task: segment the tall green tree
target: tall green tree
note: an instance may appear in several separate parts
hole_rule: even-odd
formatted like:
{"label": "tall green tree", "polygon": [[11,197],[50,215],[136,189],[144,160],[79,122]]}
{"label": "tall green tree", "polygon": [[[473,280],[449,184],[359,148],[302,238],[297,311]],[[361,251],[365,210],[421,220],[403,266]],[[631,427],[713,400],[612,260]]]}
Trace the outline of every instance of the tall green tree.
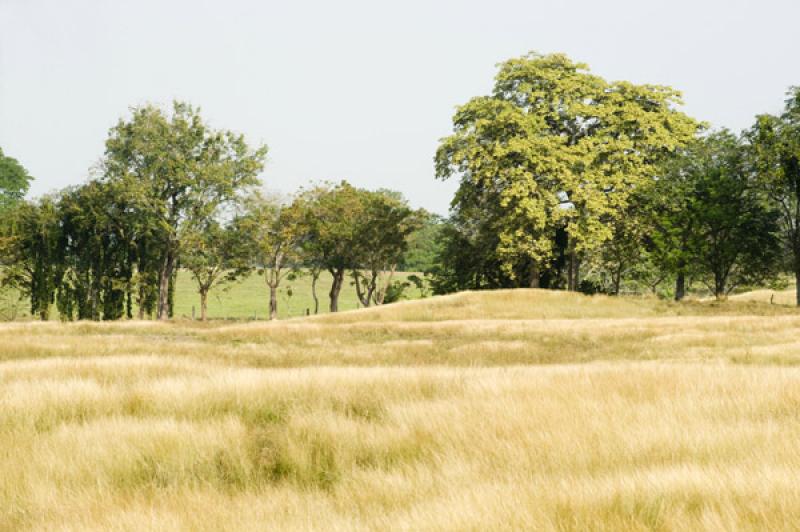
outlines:
{"label": "tall green tree", "polygon": [[0,212],[5,211],[14,204],[22,199],[29,189],[30,183],[33,179],[25,168],[15,159],[4,154],[0,147]]}
{"label": "tall green tree", "polygon": [[60,245],[61,231],[57,199],[47,196],[35,202],[20,201],[6,213],[10,222],[6,230],[0,249],[2,256],[0,263],[4,264],[2,280],[3,284],[19,289],[23,295],[29,298],[32,315],[37,316],[44,322],[49,319],[51,309],[60,280],[62,258]]}
{"label": "tall green tree", "polygon": [[134,108],[129,119],[122,119],[112,128],[106,144],[104,163],[105,180],[124,185],[134,201],[131,207],[154,226],[153,238],[157,240],[159,251],[157,317],[162,320],[168,316],[170,291],[182,250],[184,235],[203,222],[226,204],[234,201],[244,189],[258,184],[257,174],[262,170],[267,147],[251,149],[242,136],[229,131],[212,129],[201,118],[199,110],[185,103],[175,102],[170,113],[151,105]]}
{"label": "tall green tree", "polygon": [[778,116],[765,114],[758,117],[756,123],[747,134],[751,147],[754,165],[762,187],[779,213],[782,237],[790,258],[790,266],[795,275],[796,285],[796,304],[800,307],[800,87],[795,87],[789,90],[783,113]]}
{"label": "tall green tree", "polygon": [[[453,204],[454,211],[466,210],[486,220],[499,236],[495,251],[507,276],[514,278],[525,273],[528,286],[538,286],[544,269],[550,268],[556,253],[556,232],[562,228],[567,232],[570,262],[569,289],[577,288],[577,266],[580,255],[595,251],[612,236],[613,221],[623,214],[631,193],[655,176],[657,162],[692,139],[699,124],[678,110],[680,93],[668,87],[607,81],[590,73],[587,66],[560,55],[530,54],[501,64],[492,95],[475,98],[459,108],[454,117],[454,134],[442,140],[436,155],[437,176],[443,180],[457,175],[461,182]],[[528,268],[519,269],[519,262],[528,262]]]}

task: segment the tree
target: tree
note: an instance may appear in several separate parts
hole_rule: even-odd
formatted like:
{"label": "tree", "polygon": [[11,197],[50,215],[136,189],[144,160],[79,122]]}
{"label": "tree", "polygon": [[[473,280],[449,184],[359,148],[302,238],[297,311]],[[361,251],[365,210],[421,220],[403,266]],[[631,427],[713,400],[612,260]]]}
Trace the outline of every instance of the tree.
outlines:
{"label": "tree", "polygon": [[307,207],[308,241],[305,246],[312,260],[330,273],[332,278],[332,284],[329,294],[331,312],[337,312],[339,296],[344,282],[345,273],[354,268],[357,262],[357,253],[359,238],[359,220],[363,218],[365,206],[361,192],[345,181],[335,185],[326,184],[314,187],[301,195]]}
{"label": "tree", "polygon": [[707,135],[691,145],[667,167],[652,196],[655,229],[652,233],[654,248],[664,268],[677,274],[676,299],[683,297],[683,278],[689,271],[700,277],[717,299],[724,299],[737,286],[760,283],[773,277],[777,270],[780,246],[776,238],[777,226],[777,213],[768,206],[749,168],[745,146],[735,135],[726,130]]}
{"label": "tree", "polygon": [[175,102],[169,114],[151,105],[132,109],[132,118],[120,121],[112,130],[106,144],[104,163],[105,180],[126,186],[130,197],[135,199],[131,208],[154,225],[153,237],[157,242],[159,250],[157,318],[164,319],[168,316],[171,287],[183,246],[183,236],[225,205],[234,201],[242,191],[258,183],[257,175],[262,169],[267,150],[265,146],[254,150],[248,147],[243,137],[230,132],[211,129],[203,122],[198,110],[185,103]]}
{"label": "tree", "polygon": [[778,229],[776,212],[767,205],[752,179],[745,157],[745,148],[737,137],[728,131],[724,130],[704,138],[693,154],[698,160],[691,168],[698,173],[693,176],[695,185],[691,213],[693,219],[692,250],[695,259],[710,277],[707,284],[717,299],[724,299],[736,286],[762,283],[775,275],[780,255],[780,244],[776,236]]}
{"label": "tree", "polygon": [[50,311],[60,279],[60,266],[61,262],[59,241],[61,236],[57,203],[56,199],[47,196],[35,202],[18,202],[7,214],[10,221],[0,247],[4,268],[2,281],[5,286],[11,286],[20,290],[30,301],[32,315],[38,315],[43,322],[49,319]]}
{"label": "tree", "polygon": [[697,176],[702,175],[705,171],[701,164],[702,158],[697,155],[700,140],[691,143],[673,156],[663,162],[659,178],[652,186],[644,190],[641,201],[647,223],[645,242],[649,260],[653,263],[654,267],[664,275],[674,275],[675,280],[674,299],[680,302],[685,296],[687,278],[696,273],[694,251],[691,247],[691,241],[695,233],[694,201]]}
{"label": "tree", "polygon": [[24,197],[28,190],[32,179],[28,172],[16,159],[6,156],[0,147],[0,212],[4,212]]}
{"label": "tree", "polygon": [[436,258],[439,253],[439,235],[443,226],[443,219],[439,216],[421,209],[415,215],[419,221],[419,227],[408,235],[408,248],[404,254],[400,266],[404,271],[413,272],[428,272],[436,265]]}
{"label": "tree", "polygon": [[208,295],[212,289],[228,283],[234,282],[250,270],[246,254],[246,242],[238,227],[234,224],[222,225],[215,219],[211,218],[185,235],[184,242],[185,251],[181,259],[181,265],[190,272],[197,285],[200,298],[200,321],[207,321]]}
{"label": "tree", "polygon": [[454,118],[454,134],[442,140],[436,155],[436,169],[439,179],[460,176],[460,185],[452,208],[483,218],[499,234],[495,252],[506,275],[512,279],[525,274],[528,286],[536,286],[557,255],[556,236],[560,228],[566,230],[569,263],[568,288],[577,289],[579,256],[593,252],[612,237],[612,222],[623,214],[631,193],[655,176],[657,162],[692,139],[699,124],[675,109],[680,103],[680,93],[667,87],[606,81],[590,73],[586,65],[572,62],[565,55],[529,55],[502,63],[492,95],[476,98],[459,108]]}
{"label": "tree", "polygon": [[800,307],[800,87],[795,87],[789,90],[784,111],[780,116],[764,115],[757,117],[756,123],[746,135],[750,142],[754,165],[762,188],[778,211],[782,238],[790,256],[791,268],[794,273],[796,282],[796,304]]}
{"label": "tree", "polygon": [[[288,206],[274,198],[267,198],[260,194],[253,194],[245,203],[245,214],[237,221],[246,236],[246,245],[252,250],[251,255],[266,283],[269,289],[269,314],[270,320],[276,319],[278,310],[277,293],[282,280],[298,269],[303,258],[303,244],[308,239],[307,210],[305,198],[299,197]],[[312,283],[316,283],[317,274]]]}
{"label": "tree", "polygon": [[611,223],[612,236],[596,254],[600,268],[610,276],[610,294],[619,295],[623,278],[632,277],[643,256],[644,250],[643,241],[647,226],[646,221],[642,219],[641,202],[637,200],[630,203],[621,216],[615,217]]}
{"label": "tree", "polygon": [[410,234],[420,226],[420,222],[401,194],[380,190],[375,192],[359,191],[362,203],[361,217],[355,221],[358,227],[354,251],[355,255],[352,273],[358,298],[363,306],[368,307],[373,303],[379,306],[383,303],[398,265],[407,249],[407,241]]}

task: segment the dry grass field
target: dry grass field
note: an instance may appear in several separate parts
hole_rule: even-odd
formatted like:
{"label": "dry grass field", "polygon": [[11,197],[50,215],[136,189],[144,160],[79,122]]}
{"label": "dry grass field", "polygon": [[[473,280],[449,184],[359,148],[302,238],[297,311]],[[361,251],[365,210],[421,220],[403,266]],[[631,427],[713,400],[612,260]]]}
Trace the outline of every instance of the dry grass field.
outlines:
{"label": "dry grass field", "polygon": [[683,530],[761,530],[800,528],[800,313],[791,308],[757,302],[671,304],[652,299],[593,297],[533,290],[455,295],[339,314],[270,323],[24,323],[0,325],[0,529],[19,530]]}

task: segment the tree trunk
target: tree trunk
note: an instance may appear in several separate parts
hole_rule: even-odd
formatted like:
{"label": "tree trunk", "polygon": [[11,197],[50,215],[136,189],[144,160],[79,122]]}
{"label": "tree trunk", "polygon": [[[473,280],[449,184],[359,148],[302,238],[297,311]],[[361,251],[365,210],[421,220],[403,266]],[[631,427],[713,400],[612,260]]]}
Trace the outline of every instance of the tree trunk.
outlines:
{"label": "tree trunk", "polygon": [[332,285],[329,293],[330,301],[330,312],[338,312],[338,301],[340,292],[343,284],[343,280],[345,271],[342,269],[340,270],[330,270],[332,277]]}
{"label": "tree trunk", "polygon": [[169,311],[169,297],[170,287],[175,261],[175,254],[173,250],[169,249],[166,254],[161,268],[159,272],[159,286],[157,312],[157,320],[167,320]]}
{"label": "tree trunk", "polygon": [[800,268],[796,267],[795,269],[796,289],[796,305],[800,307]]}
{"label": "tree trunk", "polygon": [[200,289],[199,294],[200,292],[200,321],[206,322],[207,318],[207,303],[208,289]]}
{"label": "tree trunk", "polygon": [[621,267],[615,271],[612,275],[613,289],[613,295],[618,296],[620,293],[620,289],[622,272]]}
{"label": "tree trunk", "polygon": [[681,301],[685,296],[685,274],[683,271],[679,271],[676,278],[675,291],[675,301]]}
{"label": "tree trunk", "polygon": [[535,262],[533,262],[530,269],[530,273],[529,288],[540,288],[540,274],[538,266]]}
{"label": "tree trunk", "polygon": [[312,280],[311,289],[314,302],[314,315],[318,314],[319,308],[319,301],[318,296],[316,291],[316,287],[320,272],[316,271],[312,271]]}
{"label": "tree trunk", "polygon": [[570,242],[568,249],[568,287],[568,291],[577,291],[579,284],[579,270],[578,257],[573,242]]}
{"label": "tree trunk", "polygon": [[270,291],[269,314],[269,320],[273,320],[277,319],[278,304],[277,299],[277,286],[271,283],[269,286]]}
{"label": "tree trunk", "polygon": [[353,270],[352,274],[354,279],[357,297],[363,307],[370,307],[371,290],[369,290],[369,284],[365,278],[364,280],[366,284],[362,290],[361,280],[361,276],[358,270]]}
{"label": "tree trunk", "polygon": [[383,282],[379,289],[374,289],[375,293],[374,298],[376,305],[383,305],[394,274],[397,268],[397,264],[392,264],[389,269],[385,282]]}
{"label": "tree trunk", "polygon": [[567,291],[574,291],[575,289],[573,264],[574,260],[574,255],[571,251],[568,256],[567,263]]}

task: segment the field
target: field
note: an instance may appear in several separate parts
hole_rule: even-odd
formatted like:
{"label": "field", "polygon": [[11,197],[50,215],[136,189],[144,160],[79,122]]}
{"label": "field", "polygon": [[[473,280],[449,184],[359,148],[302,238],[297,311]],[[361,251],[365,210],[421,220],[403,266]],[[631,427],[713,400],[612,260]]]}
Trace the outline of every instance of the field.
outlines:
{"label": "field", "polygon": [[269,323],[128,322],[116,323],[14,323],[0,326],[0,529],[73,530],[520,530],[754,530],[798,528],[800,516],[800,311],[757,301],[674,304],[653,299],[592,297],[536,289],[441,296],[378,308]]}
{"label": "field", "polygon": [[[208,310],[210,319],[266,319],[268,315],[269,292],[262,276],[253,274],[238,282],[221,286],[210,293]],[[278,299],[280,319],[305,315],[307,309],[314,313],[314,303],[312,295],[310,278],[307,274],[298,276],[295,280],[286,279],[281,283]],[[188,318],[200,316],[199,297],[196,284],[190,273],[184,270],[179,272],[175,300],[175,318]],[[17,319],[30,319],[29,305],[27,301],[19,301],[17,295],[9,290],[1,290],[0,295],[0,321],[10,320],[13,315]],[[339,310],[351,310],[360,307],[353,285],[348,277],[340,295]],[[323,271],[318,282],[317,291],[320,303],[319,313],[328,313],[328,293],[331,283],[331,275]],[[411,285],[404,292],[404,298],[413,299],[421,297],[420,290]],[[412,272],[399,272],[394,275],[393,280],[405,281]],[[54,309],[54,320],[58,316]]]}

